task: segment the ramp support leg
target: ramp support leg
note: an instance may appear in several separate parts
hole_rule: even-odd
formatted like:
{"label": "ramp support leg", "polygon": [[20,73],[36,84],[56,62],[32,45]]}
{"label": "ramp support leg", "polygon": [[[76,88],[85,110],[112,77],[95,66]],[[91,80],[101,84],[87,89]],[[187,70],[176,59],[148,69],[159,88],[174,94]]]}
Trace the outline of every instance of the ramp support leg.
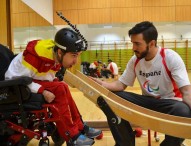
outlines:
{"label": "ramp support leg", "polygon": [[117,146],[135,146],[135,130],[134,132],[129,122],[122,119],[121,118],[116,116],[115,114],[106,102],[102,96],[100,96],[99,98],[98,96],[97,102],[99,106],[106,116],[107,118],[108,124],[110,128],[112,134],[116,144],[114,145]]}

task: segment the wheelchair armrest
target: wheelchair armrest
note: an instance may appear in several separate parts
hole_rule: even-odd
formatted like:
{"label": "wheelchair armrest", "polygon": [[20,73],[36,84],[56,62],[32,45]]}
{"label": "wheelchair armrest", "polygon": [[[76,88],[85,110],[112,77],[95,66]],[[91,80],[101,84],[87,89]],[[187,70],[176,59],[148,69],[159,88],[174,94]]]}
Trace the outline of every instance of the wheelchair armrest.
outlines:
{"label": "wheelchair armrest", "polygon": [[25,76],[21,77],[20,77],[8,80],[0,81],[0,88],[10,86],[23,85],[27,85],[31,83],[32,83],[32,78],[28,77],[23,77]]}

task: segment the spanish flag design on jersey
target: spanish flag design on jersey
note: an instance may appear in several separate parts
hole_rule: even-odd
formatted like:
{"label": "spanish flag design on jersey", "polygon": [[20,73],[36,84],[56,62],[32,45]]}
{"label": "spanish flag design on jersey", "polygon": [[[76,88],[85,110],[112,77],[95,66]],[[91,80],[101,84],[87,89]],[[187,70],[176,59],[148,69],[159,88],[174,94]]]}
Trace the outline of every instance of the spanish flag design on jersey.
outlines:
{"label": "spanish flag design on jersey", "polygon": [[[34,78],[41,80],[43,80],[44,76],[47,80],[47,77],[52,78],[53,78],[55,77],[55,73],[60,69],[60,64],[56,64],[54,60],[53,51],[53,49],[55,45],[53,41],[54,40],[35,40],[30,42],[29,42],[23,54],[23,60],[22,64],[27,68],[33,72],[36,77]],[[51,78],[50,80],[52,80]]]}

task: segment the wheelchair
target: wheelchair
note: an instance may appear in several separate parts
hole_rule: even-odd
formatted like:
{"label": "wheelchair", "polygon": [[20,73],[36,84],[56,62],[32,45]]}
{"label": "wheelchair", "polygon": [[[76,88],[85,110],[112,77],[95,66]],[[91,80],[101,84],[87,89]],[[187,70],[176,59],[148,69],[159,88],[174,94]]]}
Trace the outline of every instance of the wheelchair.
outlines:
{"label": "wheelchair", "polygon": [[[4,75],[11,61],[14,57],[14,54],[6,47],[0,44],[0,146],[26,146],[30,140],[35,139],[39,140],[39,146],[49,146],[49,138],[51,137],[56,146],[61,146],[65,141],[58,133],[56,126],[54,122],[59,121],[59,113],[57,108],[52,104],[47,104],[44,99],[42,95],[40,94],[31,93],[27,85],[31,83],[32,79],[28,77],[21,77],[10,80],[4,80]],[[51,111],[54,111],[58,114],[52,115]]]}

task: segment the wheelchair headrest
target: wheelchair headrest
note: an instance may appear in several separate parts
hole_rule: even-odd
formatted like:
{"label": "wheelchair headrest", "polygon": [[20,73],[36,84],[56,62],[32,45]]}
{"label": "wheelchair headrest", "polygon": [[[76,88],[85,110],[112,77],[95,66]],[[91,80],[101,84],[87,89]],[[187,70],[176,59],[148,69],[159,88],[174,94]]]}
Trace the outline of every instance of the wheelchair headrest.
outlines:
{"label": "wheelchair headrest", "polygon": [[5,79],[5,75],[4,77],[6,70],[7,72],[8,67],[10,63],[14,57],[14,56],[13,52],[6,47],[1,44],[0,45],[0,81],[4,80]]}

